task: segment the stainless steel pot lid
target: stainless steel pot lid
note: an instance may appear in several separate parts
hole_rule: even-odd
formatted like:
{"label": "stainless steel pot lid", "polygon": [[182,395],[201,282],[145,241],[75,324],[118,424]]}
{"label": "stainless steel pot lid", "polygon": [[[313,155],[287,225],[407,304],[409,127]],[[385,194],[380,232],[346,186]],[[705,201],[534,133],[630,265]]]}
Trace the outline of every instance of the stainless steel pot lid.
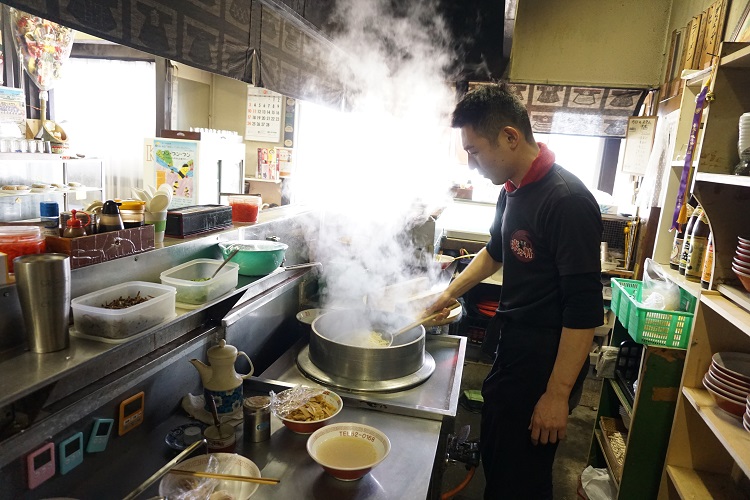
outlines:
{"label": "stainless steel pot lid", "polygon": [[328,374],[319,368],[309,359],[309,346],[305,346],[297,356],[297,366],[304,375],[313,380],[324,385],[348,390],[354,392],[396,392],[416,386],[427,380],[435,370],[436,364],[434,359],[428,352],[424,352],[424,364],[415,372],[403,377],[388,380],[374,381],[357,380]]}

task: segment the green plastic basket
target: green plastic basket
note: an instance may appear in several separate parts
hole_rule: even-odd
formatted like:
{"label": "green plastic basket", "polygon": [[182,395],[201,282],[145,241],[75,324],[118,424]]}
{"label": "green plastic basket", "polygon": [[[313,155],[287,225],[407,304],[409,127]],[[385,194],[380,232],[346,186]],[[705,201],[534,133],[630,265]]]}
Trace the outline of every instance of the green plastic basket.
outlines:
{"label": "green plastic basket", "polygon": [[612,294],[611,307],[620,321],[635,341],[641,344],[685,349],[689,341],[694,313],[684,311],[694,311],[698,299],[680,287],[680,311],[668,311],[645,308],[640,305],[642,289],[642,281],[612,278]]}

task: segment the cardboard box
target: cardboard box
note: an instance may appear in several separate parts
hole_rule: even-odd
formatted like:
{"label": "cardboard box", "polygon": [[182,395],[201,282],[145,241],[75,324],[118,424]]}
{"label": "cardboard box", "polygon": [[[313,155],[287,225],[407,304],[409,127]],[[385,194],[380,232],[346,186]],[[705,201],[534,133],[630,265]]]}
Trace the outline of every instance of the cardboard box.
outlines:
{"label": "cardboard box", "polygon": [[153,224],[139,227],[73,238],[66,238],[51,236],[46,237],[46,252],[64,253],[70,255],[71,269],[79,268],[141,253],[155,248]]}

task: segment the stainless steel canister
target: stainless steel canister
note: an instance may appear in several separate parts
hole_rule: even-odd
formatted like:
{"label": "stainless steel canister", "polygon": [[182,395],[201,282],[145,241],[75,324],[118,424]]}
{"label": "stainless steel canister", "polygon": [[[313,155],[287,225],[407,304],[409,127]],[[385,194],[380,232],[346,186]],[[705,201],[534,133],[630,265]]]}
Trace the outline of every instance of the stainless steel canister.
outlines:
{"label": "stainless steel canister", "polygon": [[271,401],[269,396],[254,396],[245,399],[243,403],[244,425],[244,440],[247,442],[260,442],[270,439],[270,407]]}
{"label": "stainless steel canister", "polygon": [[30,349],[34,353],[44,353],[57,351],[67,348],[69,344],[69,334],[68,329],[71,298],[70,277],[70,260],[68,255],[62,254],[51,253],[26,255],[13,259],[18,293]]}

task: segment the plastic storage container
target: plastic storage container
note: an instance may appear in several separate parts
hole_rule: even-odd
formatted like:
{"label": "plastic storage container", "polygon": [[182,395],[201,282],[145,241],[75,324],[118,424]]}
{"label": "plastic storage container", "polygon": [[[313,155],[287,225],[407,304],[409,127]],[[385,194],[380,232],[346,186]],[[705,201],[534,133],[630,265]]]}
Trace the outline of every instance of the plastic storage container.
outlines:
{"label": "plastic storage container", "polygon": [[0,252],[7,254],[7,273],[13,273],[13,258],[28,254],[37,254],[45,252],[45,239],[38,226],[0,226]]}
{"label": "plastic storage container", "polygon": [[611,307],[620,321],[635,341],[642,344],[685,349],[688,345],[694,313],[685,311],[694,311],[698,299],[680,287],[680,308],[684,311],[669,311],[645,308],[641,306],[642,282],[637,280],[631,280],[616,278],[612,278],[612,296]]}
{"label": "plastic storage container", "polygon": [[211,276],[223,262],[212,259],[196,259],[169,269],[160,274],[161,284],[173,286],[176,290],[176,301],[185,304],[203,304],[223,295],[237,286],[239,265],[229,261],[214,278],[207,280],[201,280]]}
{"label": "plastic storage container", "polygon": [[[89,336],[111,339],[125,339],[143,331],[175,316],[175,287],[140,281],[132,281],[112,286],[71,300],[75,328],[78,333]],[[107,309],[103,305],[119,298],[135,298],[139,293],[141,297],[148,297],[147,301],[122,309]]]}
{"label": "plastic storage container", "polygon": [[232,222],[256,222],[262,203],[262,199],[260,196],[250,195],[233,195],[228,197],[228,202],[232,209]]}

